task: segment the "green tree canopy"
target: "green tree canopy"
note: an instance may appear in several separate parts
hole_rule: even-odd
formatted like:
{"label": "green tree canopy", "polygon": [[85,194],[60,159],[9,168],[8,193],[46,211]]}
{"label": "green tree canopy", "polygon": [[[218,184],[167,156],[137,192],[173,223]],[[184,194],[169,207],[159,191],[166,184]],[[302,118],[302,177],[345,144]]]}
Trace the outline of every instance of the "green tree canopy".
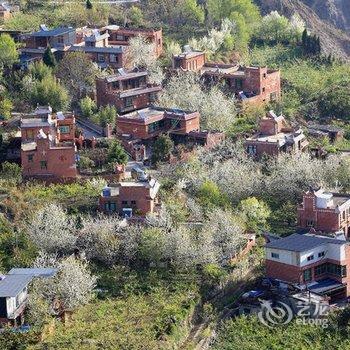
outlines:
{"label": "green tree canopy", "polygon": [[107,160],[109,163],[126,164],[128,160],[128,156],[124,149],[121,145],[117,140],[115,140],[110,144],[108,152]]}
{"label": "green tree canopy", "polygon": [[167,160],[170,156],[174,146],[174,144],[170,137],[167,135],[160,135],[156,140],[154,143],[152,151],[152,162],[154,163],[158,163],[156,162]]}
{"label": "green tree canopy", "polygon": [[54,68],[56,65],[57,64],[56,59],[53,53],[52,52],[50,45],[49,47],[47,47],[44,53],[43,58],[43,62],[49,67]]}
{"label": "green tree canopy", "polygon": [[72,101],[77,103],[81,97],[93,91],[95,84],[95,78],[98,73],[98,69],[91,61],[87,54],[80,52],[73,52],[67,54],[59,63],[57,67],[57,76],[69,91],[72,98]]}
{"label": "green tree canopy", "polygon": [[9,34],[1,34],[0,37],[0,70],[4,68],[5,67],[9,67],[11,66],[18,61],[18,55],[17,48],[16,44]]}
{"label": "green tree canopy", "polygon": [[46,76],[43,80],[34,82],[32,89],[30,93],[30,97],[32,105],[35,106],[38,104],[45,105],[50,105],[55,112],[64,110],[67,108],[69,101],[68,93],[66,89],[61,85],[59,83],[56,78],[51,76]]}

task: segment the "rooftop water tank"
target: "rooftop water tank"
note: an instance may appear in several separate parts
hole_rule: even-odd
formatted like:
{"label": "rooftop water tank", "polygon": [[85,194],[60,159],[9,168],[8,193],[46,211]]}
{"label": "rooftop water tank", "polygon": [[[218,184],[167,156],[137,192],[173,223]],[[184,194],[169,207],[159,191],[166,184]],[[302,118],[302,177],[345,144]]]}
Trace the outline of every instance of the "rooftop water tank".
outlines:
{"label": "rooftop water tank", "polygon": [[333,199],[332,201],[333,195],[330,193],[321,193],[316,195],[316,207],[321,209],[325,209],[333,204]]}

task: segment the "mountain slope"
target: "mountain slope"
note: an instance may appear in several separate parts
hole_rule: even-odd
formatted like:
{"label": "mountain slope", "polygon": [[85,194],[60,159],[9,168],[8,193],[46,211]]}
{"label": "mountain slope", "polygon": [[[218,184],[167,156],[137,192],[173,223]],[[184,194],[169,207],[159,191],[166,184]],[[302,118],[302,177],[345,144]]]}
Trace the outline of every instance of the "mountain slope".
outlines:
{"label": "mountain slope", "polygon": [[[268,13],[274,10],[289,17],[295,13],[298,13],[305,22],[308,28],[311,32],[316,34],[320,37],[323,49],[325,54],[331,54],[341,58],[349,60],[350,58],[350,34],[335,27],[329,22],[332,22],[331,16],[324,20],[315,12],[313,8],[317,9],[318,13],[325,15],[327,12],[327,7],[324,8],[319,4],[323,4],[322,6],[327,6],[326,3],[335,5],[335,1],[339,4],[341,0],[278,0],[256,0],[263,13]],[[347,12],[343,12],[338,10],[336,12],[338,16],[343,16],[344,26],[346,26],[346,19],[350,20],[350,16],[346,16]],[[345,8],[345,3],[350,0],[343,0]],[[335,22],[336,17],[333,17]],[[311,7],[306,4],[307,2]]]}

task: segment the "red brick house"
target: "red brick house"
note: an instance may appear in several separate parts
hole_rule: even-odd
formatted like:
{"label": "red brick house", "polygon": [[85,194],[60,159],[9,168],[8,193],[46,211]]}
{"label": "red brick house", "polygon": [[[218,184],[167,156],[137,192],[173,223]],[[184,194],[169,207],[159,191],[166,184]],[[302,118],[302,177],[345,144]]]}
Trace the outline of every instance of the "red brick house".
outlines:
{"label": "red brick house", "polygon": [[335,299],[344,298],[350,296],[350,243],[343,239],[334,238],[310,234],[301,235],[299,234],[292,234],[290,236],[270,241],[265,247],[266,277],[280,280],[306,288],[308,291]]}
{"label": "red brick house", "polygon": [[109,44],[116,46],[128,46],[130,39],[137,36],[141,36],[145,38],[149,43],[153,43],[155,48],[155,53],[158,58],[163,52],[163,46],[162,29],[157,30],[153,29],[130,28],[128,27],[120,27],[116,25],[109,25],[100,29],[103,34],[108,32],[109,36]]}
{"label": "red brick house", "polygon": [[155,85],[148,82],[148,71],[125,71],[120,68],[116,74],[101,78],[97,78],[96,83],[96,87],[97,105],[99,106],[114,105],[119,113],[124,113],[148,107],[156,101],[159,93],[162,88],[160,85]]}
{"label": "red brick house", "polygon": [[263,67],[247,67],[243,66],[226,64],[206,63],[201,70],[202,76],[205,83],[209,85],[214,83],[223,82],[228,90],[236,95],[237,99],[241,101],[243,104],[262,104],[280,100],[281,94],[280,71]]}
{"label": "red brick house", "polygon": [[68,50],[70,52],[75,52],[80,51],[86,53],[90,58],[93,62],[97,63],[100,68],[105,68],[110,67],[114,69],[122,68],[125,64],[124,59],[125,61],[125,48],[120,46],[116,46],[110,45],[108,32],[101,32],[97,28],[88,33],[79,44],[72,45]]}
{"label": "red brick house", "polygon": [[61,111],[56,114],[52,114],[52,109],[49,107],[38,107],[32,115],[27,115],[21,119],[21,158],[22,174],[24,178],[40,178],[48,180],[63,180],[76,178],[77,174],[76,163],[76,149],[74,140],[75,132],[75,120],[74,115],[70,113],[64,115]]}
{"label": "red brick house", "polygon": [[121,142],[135,160],[141,161],[147,158],[148,148],[159,134],[167,133],[173,140],[177,144],[199,145],[210,148],[221,142],[225,137],[225,133],[214,131],[200,131],[200,114],[197,112],[192,112],[175,109],[169,109],[157,107],[149,107],[119,116],[118,115],[116,123],[117,136]]}
{"label": "red brick house", "polygon": [[123,181],[116,184],[110,185],[104,188],[99,199],[99,206],[100,210],[107,214],[116,213],[124,217],[143,216],[149,213],[153,213],[158,202],[158,192],[160,187],[160,183],[154,179],[148,177],[143,171],[139,170],[136,179],[127,181]]}
{"label": "red brick house", "polygon": [[200,51],[193,50],[189,48],[184,52],[178,55],[174,55],[173,57],[172,64],[172,68],[175,69],[181,69],[185,71],[200,71],[204,65],[206,61],[206,56],[204,52]]}
{"label": "red brick house", "polygon": [[266,117],[262,118],[260,122],[260,128],[258,133],[251,137],[246,139],[244,144],[248,154],[256,158],[261,158],[264,154],[270,156],[277,156],[283,152],[292,153],[296,154],[305,150],[308,145],[308,142],[303,132],[300,128],[295,129],[287,125],[286,121],[282,115],[278,116],[272,111],[267,113]]}
{"label": "red brick house", "polygon": [[303,203],[298,208],[298,226],[302,228],[313,228],[317,231],[328,233],[343,231],[347,238],[350,234],[350,195],[326,192],[322,189],[314,191],[314,189],[303,194]]}
{"label": "red brick house", "polygon": [[130,135],[135,139],[139,139],[144,140],[153,139],[161,133],[177,132],[179,134],[187,134],[193,131],[198,131],[200,127],[199,124],[199,120],[200,116],[198,112],[189,112],[180,110],[159,108],[157,107],[150,107],[122,115],[117,117],[117,134],[121,135],[125,134]]}

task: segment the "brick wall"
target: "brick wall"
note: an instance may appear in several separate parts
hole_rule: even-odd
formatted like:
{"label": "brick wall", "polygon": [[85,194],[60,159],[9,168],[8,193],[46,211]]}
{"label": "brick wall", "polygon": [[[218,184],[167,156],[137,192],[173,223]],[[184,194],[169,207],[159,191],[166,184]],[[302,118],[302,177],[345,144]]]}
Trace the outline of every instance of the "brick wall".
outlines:
{"label": "brick wall", "polygon": [[[41,176],[45,177],[66,178],[75,178],[77,175],[75,156],[75,147],[64,147],[50,148],[48,139],[37,140],[37,146],[36,150],[30,151],[21,151],[21,157],[22,173],[24,177],[36,177]],[[42,161],[46,161],[46,168],[42,166]],[[32,159],[29,159],[28,155],[32,156]]]}
{"label": "brick wall", "polygon": [[305,194],[303,197],[303,205],[298,208],[298,226],[305,228],[310,227],[310,222],[313,221],[313,227],[318,231],[330,232],[334,232],[338,231],[342,228],[339,224],[340,218],[340,214],[336,213],[334,209],[322,209],[316,208],[316,197],[312,194]]}
{"label": "brick wall", "polygon": [[182,57],[176,56],[173,59],[173,67],[174,69],[181,68],[184,70],[194,71],[198,71],[202,69],[202,68],[206,62],[206,58],[205,53],[204,53],[194,56],[190,56],[190,55]]}

